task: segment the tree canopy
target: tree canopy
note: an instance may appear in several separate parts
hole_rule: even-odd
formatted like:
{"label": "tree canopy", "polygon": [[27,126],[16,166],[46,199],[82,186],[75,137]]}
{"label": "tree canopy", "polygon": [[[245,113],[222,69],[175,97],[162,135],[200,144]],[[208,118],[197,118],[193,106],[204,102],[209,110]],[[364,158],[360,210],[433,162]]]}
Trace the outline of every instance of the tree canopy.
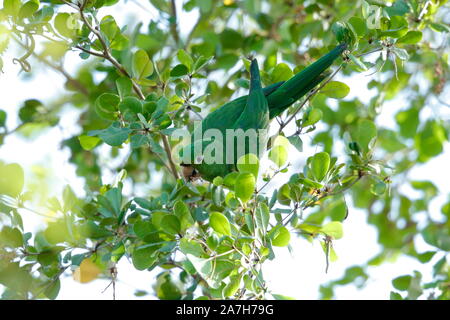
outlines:
{"label": "tree canopy", "polygon": [[[362,286],[371,278],[368,269],[405,254],[433,267],[432,282],[424,282],[420,273],[400,274],[392,280],[391,299],[449,299],[450,199],[437,210],[429,204],[442,192],[431,180],[413,180],[410,171],[442,154],[449,137],[450,125],[442,115],[449,106],[449,56],[450,8],[446,0],[344,1],[318,0],[176,0],[120,1],[152,9],[147,20],[128,25],[118,23],[120,13],[112,11],[120,0],[4,0],[0,12],[0,70],[7,61],[13,61],[23,81],[41,71],[40,65],[62,74],[66,89],[47,101],[17,97],[18,112],[0,102],[0,147],[14,135],[26,139],[39,139],[38,133],[60,125],[61,115],[68,110],[77,110],[77,134],[61,142],[61,149],[70,153],[70,162],[84,182],[84,193],[75,192],[69,184],[53,196],[38,191],[47,183],[44,178],[33,184],[20,163],[0,162],[0,288],[4,299],[56,299],[61,288],[60,277],[72,273],[77,281],[84,283],[106,276],[113,284],[121,277],[116,265],[122,259],[128,259],[137,270],[158,270],[152,290],[135,293],[156,295],[159,299],[289,299],[268,287],[262,269],[266,260],[277,260],[276,247],[290,247],[291,237],[321,243],[328,267],[338,257],[332,245],[344,236],[345,225],[355,207],[365,212],[368,224],[376,229],[381,252],[362,265],[349,266],[342,278],[320,286],[321,299],[333,299],[336,286],[355,284]],[[258,60],[263,87],[288,80],[341,43],[348,45],[321,82],[271,122],[272,139],[264,158],[251,165],[238,161],[237,171],[211,181],[185,181],[176,151],[182,143],[173,136],[177,129],[194,130],[194,123],[227,102],[248,93],[250,59]],[[45,228],[26,230],[22,219],[24,211],[44,216]],[[76,72],[68,73],[66,57],[76,53],[80,62]],[[393,126],[381,120],[392,100],[402,104],[390,112]],[[196,18],[188,30],[180,29],[184,12]],[[423,252],[417,249],[417,241],[424,241],[433,249]],[[369,80],[366,88],[355,87],[362,76]],[[41,83],[42,90],[53,91],[50,83]]]}

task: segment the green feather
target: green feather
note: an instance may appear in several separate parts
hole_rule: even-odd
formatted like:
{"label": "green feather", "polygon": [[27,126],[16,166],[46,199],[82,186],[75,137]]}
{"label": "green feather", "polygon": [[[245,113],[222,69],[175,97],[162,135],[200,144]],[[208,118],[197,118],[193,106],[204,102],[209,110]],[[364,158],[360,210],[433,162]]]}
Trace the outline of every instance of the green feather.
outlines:
{"label": "green feather", "polygon": [[[245,131],[249,129],[268,129],[270,120],[279,115],[295,102],[301,98],[326,78],[326,70],[342,53],[346,48],[346,44],[341,44],[287,81],[275,83],[265,88],[261,87],[260,74],[256,60],[252,61],[250,68],[250,88],[249,95],[240,97],[227,103],[210,114],[202,121],[201,130],[197,129],[193,134],[193,143],[184,148],[179,155],[184,156],[188,150],[191,154],[190,161],[185,160],[184,164],[192,164],[194,168],[198,170],[203,178],[210,181],[217,176],[224,176],[235,169],[235,164],[239,157],[237,153],[237,144],[235,139],[235,147],[233,154],[234,164],[207,164],[201,161],[197,163],[199,159],[195,159],[194,147],[197,146],[197,151],[206,152],[213,142],[219,145],[222,141],[211,140],[203,141],[204,133],[210,129],[216,129],[224,138],[228,129],[241,129]],[[244,154],[250,152],[250,144],[246,140]],[[265,150],[257,150],[258,158]],[[219,155],[224,161],[227,154]],[[224,145],[224,154],[226,149]]]}

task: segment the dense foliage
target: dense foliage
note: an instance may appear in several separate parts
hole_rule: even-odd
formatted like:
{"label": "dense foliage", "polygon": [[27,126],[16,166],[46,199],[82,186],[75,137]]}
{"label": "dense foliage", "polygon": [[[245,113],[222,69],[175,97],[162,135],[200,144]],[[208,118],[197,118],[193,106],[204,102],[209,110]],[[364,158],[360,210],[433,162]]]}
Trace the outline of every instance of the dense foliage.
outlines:
{"label": "dense foliage", "polygon": [[[367,223],[376,227],[382,251],[364,265],[349,267],[343,278],[322,286],[322,299],[333,298],[335,286],[357,282],[361,286],[369,279],[368,266],[376,266],[396,255],[408,255],[424,263],[434,262],[433,282],[423,283],[420,273],[395,277],[391,299],[418,299],[426,288],[432,293],[427,298],[450,299],[450,269],[446,258],[450,249],[450,202],[444,205],[439,216],[429,214],[429,202],[439,193],[432,181],[412,181],[407,174],[412,168],[441,154],[449,134],[449,125],[439,117],[439,108],[427,113],[448,87],[449,8],[445,1],[395,0],[392,4],[379,0],[364,1],[298,0],[182,0],[182,11],[198,13],[198,19],[186,37],[180,31],[176,1],[149,0],[159,14],[151,20],[139,22],[133,29],[117,24],[113,16],[101,13],[107,7],[115,5],[119,0],[4,0],[0,12],[0,61],[13,58],[11,47],[18,46],[23,54],[13,59],[26,76],[39,61],[66,77],[66,91],[53,101],[25,100],[19,110],[17,127],[7,126],[8,108],[0,110],[0,145],[12,135],[27,136],[57,125],[64,105],[81,110],[78,123],[82,133],[64,141],[62,147],[70,151],[70,160],[85,183],[85,194],[75,194],[70,186],[45,201],[46,229],[24,231],[21,214],[25,209],[42,215],[38,186],[28,186],[20,164],[0,162],[0,281],[5,299],[57,298],[60,288],[60,277],[72,270],[79,282],[88,282],[103,274],[114,283],[120,274],[115,265],[127,256],[137,270],[160,270],[154,284],[154,294],[161,299],[225,298],[284,299],[267,288],[261,267],[267,259],[277,259],[273,247],[288,247],[292,236],[321,242],[328,261],[336,258],[332,243],[343,236],[343,226],[352,206],[367,211]],[[250,56],[258,59],[264,86],[288,79],[343,41],[349,46],[335,64],[325,81],[271,122],[275,138],[266,156],[269,160],[253,166],[238,165],[239,171],[209,182],[183,180],[175,151],[178,142],[170,137],[176,128],[193,128],[193,122],[223,104],[248,92]],[[372,97],[345,98],[351,89],[344,79],[360,73],[368,75]],[[388,128],[377,121],[384,103],[401,96],[402,106],[395,114],[396,128]],[[71,76],[62,66],[66,53],[76,51],[84,64]],[[420,237],[434,249],[418,253],[415,243]],[[305,138],[320,151],[314,154],[302,153]],[[404,193],[405,184],[420,192],[420,198]],[[100,179],[107,170],[116,176],[115,182]],[[145,184],[153,187],[145,196],[136,196]],[[270,183],[275,176],[284,182],[280,185]],[[300,167],[292,165],[298,157],[302,161]],[[124,183],[131,185],[127,194],[123,190]],[[337,74],[346,76],[335,80]]]}

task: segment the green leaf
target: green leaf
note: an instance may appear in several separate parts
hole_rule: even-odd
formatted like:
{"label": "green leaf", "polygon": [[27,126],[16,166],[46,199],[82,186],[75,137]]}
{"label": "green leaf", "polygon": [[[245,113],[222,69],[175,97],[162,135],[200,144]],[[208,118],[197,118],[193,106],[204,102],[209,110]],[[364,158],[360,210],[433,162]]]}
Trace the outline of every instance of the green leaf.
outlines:
{"label": "green leaf", "polygon": [[322,152],[315,154],[311,159],[309,164],[313,175],[315,177],[316,181],[322,181],[326,175],[329,169],[330,163],[330,157],[328,153],[326,152]]}
{"label": "green leaf", "polygon": [[418,126],[420,122],[419,117],[419,110],[415,109],[416,108],[412,108],[407,110],[401,111],[396,114],[395,118],[400,128],[400,133],[403,137],[408,138],[412,138],[416,135]]}
{"label": "green leaf", "polygon": [[134,267],[138,270],[144,270],[150,267],[155,263],[157,259],[154,255],[155,251],[157,250],[157,246],[147,246],[149,247],[145,247],[134,249],[132,253],[132,262]]}
{"label": "green leaf", "polygon": [[389,19],[385,18],[386,17],[381,18],[381,34],[382,36],[386,36],[394,38],[399,38],[403,36],[407,33],[408,29],[408,23],[404,17],[398,16],[393,16]]}
{"label": "green leaf", "polygon": [[290,240],[290,234],[288,230],[283,226],[281,226],[276,232],[276,234],[273,239],[272,241],[272,245],[275,246],[279,247],[283,247],[288,245]]}
{"label": "green leaf", "polygon": [[332,221],[323,226],[320,230],[322,232],[328,236],[332,237],[332,238],[337,240],[343,237],[343,230],[342,223],[337,221]]}
{"label": "green leaf", "polygon": [[437,32],[449,33],[450,31],[450,27],[448,25],[441,23],[437,23],[431,22],[430,24],[429,22],[429,27],[433,30]]}
{"label": "green leaf", "polygon": [[255,212],[255,214],[256,226],[262,230],[263,234],[265,234],[266,233],[270,218],[270,211],[268,207],[265,203],[260,203]]}
{"label": "green leaf", "polygon": [[200,8],[200,12],[203,14],[204,14],[208,13],[211,9],[213,4],[213,0],[201,0],[203,1],[198,1],[196,2],[198,7]]}
{"label": "green leaf", "polygon": [[387,188],[386,183],[385,183],[382,181],[375,183],[371,185],[371,191],[374,195],[379,196],[383,195],[386,192]]}
{"label": "green leaf", "polygon": [[447,140],[445,130],[441,124],[436,121],[431,120],[426,122],[424,128],[420,132],[416,133],[415,138],[415,145],[419,154],[419,161],[422,162],[428,161],[429,159],[438,155],[444,150],[443,147],[444,142]]}
{"label": "green leaf", "polygon": [[355,64],[359,70],[363,71],[367,71],[368,69],[366,65],[357,57],[351,54],[347,54],[347,55],[354,64],[355,62]]}
{"label": "green leaf", "polygon": [[409,59],[409,55],[405,49],[402,49],[394,47],[391,51],[401,60],[403,61],[407,61]]}
{"label": "green leaf", "polygon": [[12,16],[17,16],[21,7],[21,1],[19,0],[4,0],[3,4],[5,13]]}
{"label": "green leaf", "polygon": [[237,79],[235,82],[236,85],[240,87],[245,89],[249,89],[250,87],[250,81],[246,79]]}
{"label": "green leaf", "polygon": [[144,145],[148,144],[149,140],[147,135],[143,134],[134,134],[136,135],[132,135],[130,139],[130,144],[133,149],[141,147]]}
{"label": "green leaf", "polygon": [[237,292],[240,286],[241,280],[242,279],[241,275],[238,275],[230,277],[230,281],[224,288],[222,292],[223,293],[223,297],[229,297],[234,296]]}
{"label": "green leaf", "polygon": [[223,185],[223,183],[224,179],[222,177],[218,176],[213,179],[213,184],[218,187],[222,185]]}
{"label": "green leaf", "polygon": [[75,194],[72,189],[69,185],[66,185],[63,190],[63,207],[62,209],[63,213],[66,213],[72,210],[78,201],[78,200]]}
{"label": "green leaf", "polygon": [[293,136],[289,136],[288,139],[291,145],[293,145],[299,152],[303,152],[303,142],[301,138],[297,135],[291,135]]}
{"label": "green leaf", "polygon": [[181,231],[181,224],[179,218],[176,216],[171,214],[167,214],[162,218],[160,226],[161,226],[161,229],[169,234],[175,235],[180,233]]}
{"label": "green leaf", "polygon": [[392,281],[393,286],[398,290],[402,291],[406,291],[409,288],[412,278],[410,275],[404,275],[406,276],[401,276],[394,279]]}
{"label": "green leaf", "polygon": [[118,106],[120,111],[125,118],[131,121],[131,119],[137,119],[137,114],[143,112],[143,108],[142,103],[140,100],[135,97],[130,96],[123,98],[123,99]]}
{"label": "green leaf", "polygon": [[54,22],[54,26],[58,33],[64,37],[71,38],[74,34],[74,29],[69,27],[69,19],[71,19],[71,15],[68,13],[63,12],[65,13],[58,13],[55,17]]}
{"label": "green leaf", "polygon": [[120,102],[120,97],[117,95],[109,93],[104,93],[98,97],[95,102],[95,110],[98,115],[103,119],[112,120],[116,119],[116,113],[118,110],[118,106]]}
{"label": "green leaf", "polygon": [[248,154],[239,158],[237,162],[237,168],[240,173],[250,173],[252,174],[256,177],[254,178],[258,177],[259,167],[259,161],[257,156],[253,154]]}
{"label": "green leaf", "polygon": [[110,206],[107,207],[113,212],[114,216],[119,216],[121,209],[122,202],[122,198],[121,191],[117,188],[113,188],[109,190],[104,195],[110,205]]}
{"label": "green leaf", "polygon": [[359,145],[365,152],[369,152],[369,145],[373,139],[377,137],[377,129],[375,124],[370,120],[366,119],[362,119],[358,121],[358,122],[355,128],[352,130],[351,135],[354,141],[356,141]]}
{"label": "green leaf", "polygon": [[145,50],[139,49],[138,51],[134,53],[132,66],[134,77],[139,80],[145,78],[149,76],[153,73],[153,64]]}
{"label": "green leaf", "polygon": [[183,201],[179,200],[175,203],[174,208],[174,212],[175,216],[177,216],[181,224],[181,230],[185,230],[186,229],[194,224],[194,220],[190,212],[189,208]]}
{"label": "green leaf", "polygon": [[217,275],[217,270],[218,264],[216,264],[214,269],[213,263],[211,260],[207,259],[200,258],[190,254],[187,254],[186,256],[197,272],[208,284],[211,288],[219,288],[221,280]]}
{"label": "green leaf", "polygon": [[165,0],[150,0],[151,3],[157,10],[170,14],[170,9],[169,2],[168,2]]}
{"label": "green leaf", "polygon": [[54,280],[48,285],[47,286],[44,292],[44,294],[48,299],[52,300],[56,299],[59,293],[61,286],[59,277],[58,279]]}
{"label": "green leaf", "polygon": [[227,218],[222,213],[218,212],[212,212],[210,215],[209,222],[212,229],[221,234],[231,236],[231,229],[230,224]]}
{"label": "green leaf", "polygon": [[279,168],[283,166],[286,162],[288,158],[288,153],[287,149],[284,146],[280,145],[275,145],[269,152],[268,156],[270,160],[276,164]]}
{"label": "green leaf", "polygon": [[158,276],[158,279],[155,287],[155,291],[158,298],[162,300],[179,300],[182,296],[181,292],[177,285],[173,282],[171,278],[170,273],[167,272],[163,274]]}
{"label": "green leaf", "polygon": [[415,44],[421,41],[422,39],[422,32],[420,31],[408,31],[405,35],[397,40],[396,44]]}
{"label": "green leaf", "polygon": [[119,123],[116,122],[106,129],[102,130],[98,135],[104,142],[111,146],[120,146],[128,139],[128,135],[130,134],[132,130],[128,128],[121,128]]}
{"label": "green leaf", "polygon": [[23,246],[24,239],[22,234],[18,228],[12,228],[8,226],[4,226],[0,232],[0,242],[3,246],[11,248],[18,248]]}
{"label": "green leaf", "polygon": [[105,15],[102,19],[100,23],[100,30],[109,42],[109,47],[116,50],[123,50],[128,44],[128,40],[122,33],[115,20],[113,16],[109,15]]}
{"label": "green leaf", "polygon": [[348,95],[349,91],[350,93],[350,88],[344,83],[337,81],[330,81],[319,91],[327,96],[327,97],[337,99],[341,99]]}
{"label": "green leaf", "polygon": [[239,177],[239,172],[233,171],[225,176],[223,181],[223,185],[227,186],[229,188],[234,188],[238,175]]}
{"label": "green leaf", "polygon": [[362,19],[358,17],[354,16],[355,17],[351,17],[348,21],[355,31],[358,37],[363,37],[366,35],[367,31],[367,29],[366,22]]}
{"label": "green leaf", "polygon": [[185,50],[181,49],[177,52],[178,61],[179,60],[181,64],[186,66],[189,72],[190,70],[191,72],[194,62],[192,58]]}
{"label": "green leaf", "polygon": [[274,298],[276,300],[296,300],[295,298],[283,295],[271,293],[271,294]]}
{"label": "green leaf", "polygon": [[19,18],[22,19],[31,17],[39,8],[40,3],[39,2],[38,0],[30,0],[32,1],[27,1],[20,9],[19,14]]}
{"label": "green leaf", "polygon": [[[0,111],[0,127],[5,127],[6,123],[7,113],[5,111],[1,110]],[[1,71],[1,66],[0,69]]]}
{"label": "green leaf", "polygon": [[402,0],[398,0],[393,2],[391,6],[385,8],[385,10],[391,17],[396,16],[402,16],[409,12],[410,12],[411,6],[410,2],[408,1]]}
{"label": "green leaf", "polygon": [[313,108],[304,113],[302,124],[303,127],[310,126],[315,124],[322,119],[323,114],[322,110],[321,110],[317,108]]}
{"label": "green leaf", "polygon": [[182,238],[180,241],[179,245],[180,251],[186,255],[190,254],[197,257],[200,257],[205,253],[201,244],[200,243],[193,240],[187,240],[186,238]]}
{"label": "green leaf", "polygon": [[15,163],[9,164],[4,164],[0,161],[0,194],[4,194],[13,197],[17,197],[22,191],[24,184],[24,172],[22,168],[19,164]]}
{"label": "green leaf", "polygon": [[251,173],[247,172],[245,173],[240,173],[237,177],[234,190],[235,192],[236,197],[238,198],[244,203],[251,199],[255,190],[256,180],[255,176]]}
{"label": "green leaf", "polygon": [[154,230],[154,229],[150,221],[146,220],[140,220],[142,221],[137,221],[133,226],[133,230],[137,237],[144,239],[147,235],[151,234]]}
{"label": "green leaf", "polygon": [[78,137],[80,144],[84,150],[89,151],[96,147],[101,140],[97,137],[84,135],[82,135]]}
{"label": "green leaf", "polygon": [[132,94],[132,80],[126,77],[121,77],[116,80],[116,84],[117,90],[121,99],[123,99],[128,96]]}
{"label": "green leaf", "polygon": [[183,64],[177,64],[170,72],[170,76],[173,77],[180,77],[188,74],[189,70],[188,71],[188,67]]}
{"label": "green leaf", "polygon": [[273,83],[275,83],[281,81],[285,81],[293,77],[293,73],[289,66],[288,65],[284,63],[279,63],[274,69],[271,74],[272,79]]}
{"label": "green leaf", "polygon": [[399,293],[395,292],[390,292],[390,300],[403,300],[402,296]]}
{"label": "green leaf", "polygon": [[220,41],[224,49],[240,49],[242,46],[243,41],[243,37],[241,33],[237,31],[232,29],[227,28],[222,31],[222,33],[218,36],[220,37]]}

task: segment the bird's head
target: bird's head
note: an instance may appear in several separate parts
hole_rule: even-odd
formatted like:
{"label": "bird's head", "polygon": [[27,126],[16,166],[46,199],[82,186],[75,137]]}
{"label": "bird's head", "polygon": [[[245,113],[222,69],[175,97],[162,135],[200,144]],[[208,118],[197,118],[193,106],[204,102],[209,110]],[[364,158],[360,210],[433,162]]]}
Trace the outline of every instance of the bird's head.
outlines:
{"label": "bird's head", "polygon": [[201,177],[198,171],[192,165],[188,164],[183,164],[183,163],[179,165],[182,167],[182,173],[186,181],[194,181],[200,178]]}

